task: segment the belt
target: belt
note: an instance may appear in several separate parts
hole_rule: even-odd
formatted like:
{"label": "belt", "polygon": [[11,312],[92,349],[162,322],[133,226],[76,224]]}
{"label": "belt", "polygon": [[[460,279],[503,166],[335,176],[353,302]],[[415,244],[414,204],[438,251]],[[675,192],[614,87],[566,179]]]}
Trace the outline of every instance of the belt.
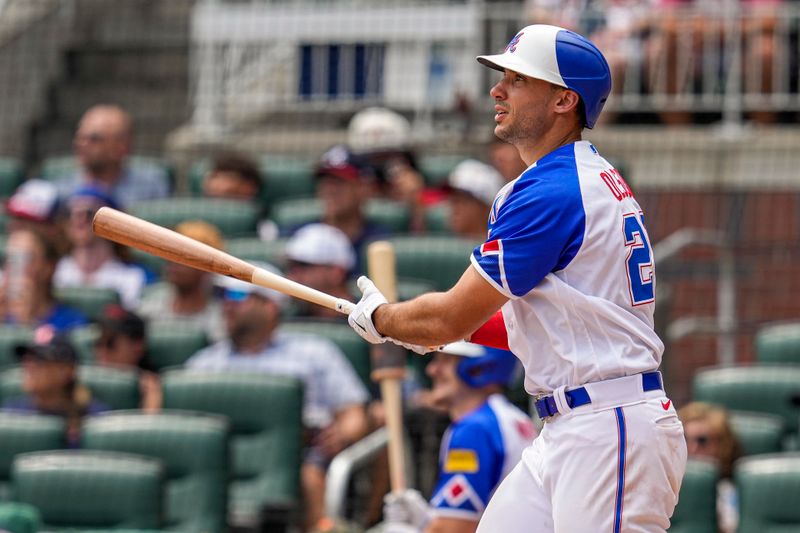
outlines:
{"label": "belt", "polygon": [[[542,420],[559,413],[553,394],[535,399],[534,405],[539,416]],[[590,404],[592,400],[588,392],[584,386],[573,389],[564,392],[568,406],[572,409],[584,405]],[[652,372],[642,373],[642,388],[644,392],[656,390],[662,390],[663,386],[660,372],[654,371]]]}

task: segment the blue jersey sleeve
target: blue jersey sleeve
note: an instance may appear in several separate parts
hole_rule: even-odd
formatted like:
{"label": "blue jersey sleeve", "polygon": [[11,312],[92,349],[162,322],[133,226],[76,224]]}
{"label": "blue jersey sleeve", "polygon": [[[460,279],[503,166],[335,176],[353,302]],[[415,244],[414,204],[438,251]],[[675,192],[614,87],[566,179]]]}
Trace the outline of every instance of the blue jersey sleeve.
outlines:
{"label": "blue jersey sleeve", "polygon": [[500,478],[503,464],[503,454],[497,440],[497,436],[493,436],[482,424],[468,424],[452,427],[443,443],[440,459],[440,475],[430,504],[437,515],[457,517],[478,520]]}
{"label": "blue jersey sleeve", "polygon": [[492,209],[489,224],[489,236],[486,242],[474,249],[471,260],[478,269],[498,290],[510,298],[521,297],[527,294],[549,273],[565,268],[576,255],[582,244],[585,227],[585,214],[573,155],[571,159],[565,156],[530,169],[517,180],[505,195],[501,194]]}

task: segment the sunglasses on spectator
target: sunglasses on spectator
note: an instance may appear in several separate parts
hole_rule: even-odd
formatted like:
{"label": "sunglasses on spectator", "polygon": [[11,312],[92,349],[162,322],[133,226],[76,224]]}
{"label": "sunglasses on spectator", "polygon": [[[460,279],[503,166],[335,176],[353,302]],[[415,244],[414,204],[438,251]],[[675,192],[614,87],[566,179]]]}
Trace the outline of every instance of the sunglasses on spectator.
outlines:
{"label": "sunglasses on spectator", "polygon": [[708,445],[712,441],[713,437],[709,435],[702,434],[698,435],[691,436],[687,435],[686,438],[687,442],[691,442],[695,443],[698,447],[704,447]]}
{"label": "sunglasses on spectator", "polygon": [[97,340],[95,344],[96,348],[104,348],[110,350],[114,349],[116,342],[115,337],[111,336],[102,337]]}
{"label": "sunglasses on spectator", "polygon": [[93,144],[102,142],[107,139],[107,136],[101,133],[94,132],[92,133],[78,133],[76,136],[76,140],[80,141],[84,141]]}
{"label": "sunglasses on spectator", "polygon": [[69,212],[71,218],[82,221],[91,221],[98,210],[95,208],[72,208]]}

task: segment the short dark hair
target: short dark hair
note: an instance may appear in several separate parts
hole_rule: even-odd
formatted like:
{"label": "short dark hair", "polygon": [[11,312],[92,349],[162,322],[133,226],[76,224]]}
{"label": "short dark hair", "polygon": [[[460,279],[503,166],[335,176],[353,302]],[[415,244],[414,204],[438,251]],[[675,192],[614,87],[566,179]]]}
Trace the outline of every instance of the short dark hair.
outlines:
{"label": "short dark hair", "polygon": [[252,159],[240,154],[231,152],[227,152],[218,155],[214,160],[210,173],[224,172],[228,172],[237,174],[244,180],[251,183],[260,194],[263,184],[262,175],[256,163]]}

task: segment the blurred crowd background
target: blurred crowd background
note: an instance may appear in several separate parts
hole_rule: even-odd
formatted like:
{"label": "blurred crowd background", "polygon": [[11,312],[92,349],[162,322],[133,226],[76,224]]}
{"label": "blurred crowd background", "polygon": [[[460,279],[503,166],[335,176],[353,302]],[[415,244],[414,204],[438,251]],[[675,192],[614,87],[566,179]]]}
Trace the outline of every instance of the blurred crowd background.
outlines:
{"label": "blurred crowd background", "polygon": [[[658,268],[656,327],[666,346],[662,368],[670,396],[683,413],[692,458],[673,532],[800,530],[800,191],[800,3],[790,0],[448,0],[0,0],[0,253],[4,262],[0,304],[0,528],[18,533],[41,530],[302,531],[330,527],[365,528],[380,520],[380,499],[388,486],[382,473],[383,415],[376,386],[370,380],[369,350],[337,314],[213,277],[95,237],[90,219],[102,205],[122,209],[337,296],[356,299],[355,276],[366,271],[365,247],[379,237],[396,245],[400,299],[449,287],[466,268],[471,248],[482,241],[489,207],[497,190],[525,169],[513,148],[493,138],[493,103],[487,93],[497,74],[476,64],[475,55],[500,51],[522,26],[547,22],[579,31],[603,49],[614,74],[614,90],[596,128],[585,132],[627,180],[643,209]],[[428,495],[435,477],[438,441],[447,419],[426,404],[426,358],[409,356],[405,386],[411,478]],[[507,394],[527,411],[529,402],[517,379]],[[223,355],[230,352],[256,354],[232,365]],[[356,442],[356,453],[340,454]]]}

